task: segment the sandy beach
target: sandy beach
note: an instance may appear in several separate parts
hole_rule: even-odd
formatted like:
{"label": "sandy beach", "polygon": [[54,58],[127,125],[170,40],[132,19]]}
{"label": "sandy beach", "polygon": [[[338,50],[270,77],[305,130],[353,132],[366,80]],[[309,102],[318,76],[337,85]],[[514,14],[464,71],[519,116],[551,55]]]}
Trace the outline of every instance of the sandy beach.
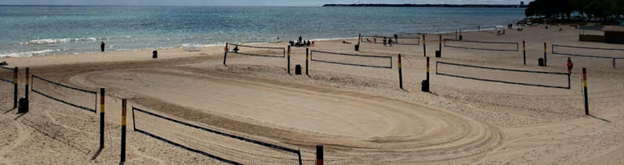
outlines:
{"label": "sandy beach", "polygon": [[[392,69],[350,66],[309,61],[309,76],[305,75],[305,47],[291,47],[291,74],[287,73],[285,58],[271,58],[228,54],[227,67],[223,65],[224,46],[203,47],[197,52],[187,52],[180,48],[158,50],[158,59],[152,59],[152,50],[128,51],[0,59],[9,63],[9,67],[29,68],[32,74],[62,84],[92,91],[106,87],[106,117],[105,148],[99,152],[99,114],[73,107],[30,92],[30,112],[18,115],[13,108],[13,85],[0,81],[0,104],[0,164],[120,164],[121,118],[121,98],[127,98],[130,106],[210,129],[242,137],[299,150],[304,164],[315,164],[315,145],[325,145],[325,164],[563,164],[624,164],[624,61],[617,61],[615,69],[609,59],[572,57],[574,67],[570,79],[570,89],[549,88],[480,81],[437,75],[435,71],[520,82],[567,86],[567,76],[557,76],[502,72],[439,65],[436,69],[436,61],[509,69],[567,73],[566,62],[568,56],[550,55],[550,45],[555,44],[621,49],[622,45],[578,41],[579,30],[569,26],[552,26],[548,29],[539,26],[526,28],[522,31],[507,30],[505,35],[497,35],[495,31],[463,32],[463,40],[519,42],[519,51],[488,51],[443,47],[441,59],[432,57],[438,48],[438,35],[428,34],[426,40],[427,55],[431,57],[430,74],[431,92],[421,92],[421,81],[426,78],[426,61],[422,45],[392,45],[362,43],[359,52],[353,50],[357,40],[316,41],[309,50],[391,57],[392,63],[385,61],[376,62],[340,56],[334,60],[375,65],[392,65]],[[213,155],[244,164],[298,164],[294,155],[203,131],[142,114],[128,114],[126,161],[122,164],[228,164],[222,161],[175,146],[133,130],[132,118],[137,118],[136,127],[159,135],[164,138]],[[61,88],[35,79],[32,88],[82,106],[100,109],[94,95]],[[585,115],[581,68],[587,68],[590,116]],[[544,56],[544,42],[548,43],[548,67],[538,67],[538,59]],[[402,54],[403,89],[399,88],[397,54]],[[20,97],[24,95],[25,71],[20,71]],[[523,64],[522,41],[526,41],[527,65]],[[286,47],[288,43],[269,43],[256,46]],[[12,72],[1,70],[0,78],[12,79]],[[304,75],[294,75],[297,64],[304,67]],[[455,39],[455,33],[442,35],[447,39]],[[620,54],[603,54],[607,56],[624,56]],[[96,51],[99,45],[92,45]]]}

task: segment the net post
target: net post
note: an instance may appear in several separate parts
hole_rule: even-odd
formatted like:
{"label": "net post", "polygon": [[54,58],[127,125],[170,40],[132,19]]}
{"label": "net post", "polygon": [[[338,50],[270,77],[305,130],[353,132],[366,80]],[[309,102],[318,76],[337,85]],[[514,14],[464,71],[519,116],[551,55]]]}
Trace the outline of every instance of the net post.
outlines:
{"label": "net post", "polygon": [[26,69],[26,74],[25,89],[25,97],[27,101],[29,98],[29,88],[30,76],[30,72],[28,66]]}
{"label": "net post", "polygon": [[398,70],[399,74],[400,88],[403,89],[402,73],[401,57],[401,54],[398,54]]}
{"label": "net post", "polygon": [[440,56],[442,53],[442,35],[439,35],[439,46]]}
{"label": "net post", "polygon": [[223,65],[226,65],[227,67],[226,62],[227,54],[229,49],[228,48],[229,43],[226,43],[226,45],[224,49],[224,56]]}
{"label": "net post", "polygon": [[358,40],[357,49],[356,47],[355,51],[359,51],[359,49],[361,45],[361,40],[362,36],[360,33],[358,36]]}
{"label": "net post", "polygon": [[291,62],[290,60],[291,48],[289,44],[287,51],[287,73],[290,74],[291,74],[290,62]]}
{"label": "net post", "polygon": [[15,67],[14,70],[14,107],[12,108],[17,108],[18,104],[18,78],[19,72],[18,74],[19,70],[18,67]]}
{"label": "net post", "polygon": [[424,57],[428,56],[426,54],[426,37],[425,39],[426,35],[424,33],[423,35],[423,47]]}
{"label": "net post", "polygon": [[584,68],[582,69],[583,77],[584,93],[584,102],[585,114],[588,115],[589,115],[589,111],[588,98],[587,79],[586,72],[586,68]]}
{"label": "net post", "polygon": [[306,48],[306,75],[310,76],[309,75],[309,72],[308,74],[309,68],[309,48]]}
{"label": "net post", "polygon": [[123,98],[125,99],[122,99],[122,114],[121,135],[121,162],[125,162],[126,150],[126,114],[127,108],[126,110],[127,104],[127,99]]}
{"label": "net post", "polygon": [[427,64],[426,62],[426,79],[429,83],[430,77],[430,59],[428,56],[426,59]]}
{"label": "net post", "polygon": [[100,149],[104,148],[104,144],[105,124],[105,89],[106,88],[102,87],[100,89]]}
{"label": "net post", "polygon": [[546,42],[544,42],[544,66],[547,66],[549,64],[545,61],[547,61],[546,58],[546,53],[547,55],[546,51],[548,48],[546,46]]}
{"label": "net post", "polygon": [[324,163],[323,157],[324,157],[323,149],[323,145],[317,145],[316,148],[316,165],[323,165]]}
{"label": "net post", "polygon": [[526,65],[526,49],[525,42],[523,39],[523,55],[524,65]]}
{"label": "net post", "polygon": [[616,68],[616,58],[613,58],[612,60],[612,64],[614,69]]}

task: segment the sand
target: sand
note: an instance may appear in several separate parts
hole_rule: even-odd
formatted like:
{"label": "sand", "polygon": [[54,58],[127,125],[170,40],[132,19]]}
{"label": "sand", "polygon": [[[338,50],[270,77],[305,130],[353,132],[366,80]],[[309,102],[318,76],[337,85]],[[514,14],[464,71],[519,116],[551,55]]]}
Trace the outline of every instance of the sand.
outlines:
{"label": "sand", "polygon": [[[335,52],[392,57],[392,69],[348,66],[309,61],[309,76],[305,76],[305,48],[292,47],[291,75],[287,73],[285,59],[228,54],[227,66],[223,65],[223,47],[204,47],[200,52],[184,52],[182,48],[159,50],[159,59],[152,59],[150,50],[0,59],[20,68],[30,67],[31,73],[58,83],[92,91],[104,86],[107,90],[105,148],[99,151],[99,114],[66,105],[31,92],[31,112],[19,115],[12,107],[12,85],[1,81],[0,148],[0,164],[227,164],[221,161],[175,146],[135,131],[135,127],[208,154],[244,164],[298,164],[295,154],[277,150],[195,129],[140,113],[129,113],[127,129],[127,153],[125,162],[120,162],[121,118],[121,98],[127,98],[130,106],[224,133],[273,144],[301,151],[303,164],[315,164],[315,145],[325,145],[325,164],[620,164],[624,164],[624,114],[623,61],[613,68],[610,59],[601,59],[572,57],[575,67],[571,76],[570,90],[488,82],[437,75],[436,71],[510,81],[562,86],[567,86],[567,76],[512,73],[434,65],[438,61],[492,67],[551,72],[566,72],[566,56],[548,55],[548,67],[538,67],[537,59],[543,57],[543,43],[618,48],[622,45],[578,42],[578,30],[564,25],[561,33],[555,25],[548,30],[538,26],[526,28],[522,31],[507,30],[505,35],[496,35],[496,31],[467,32],[462,34],[465,40],[527,42],[527,65],[523,64],[522,52],[500,52],[443,47],[442,58],[431,58],[431,93],[421,92],[420,82],[426,78],[422,45],[385,47],[381,44],[362,44],[361,51],[353,52],[353,44],[342,44],[342,40],[318,41],[308,49]],[[61,88],[36,79],[31,85],[37,90],[82,106],[96,109],[95,95]],[[581,70],[585,66],[588,70],[590,117],[584,114]],[[373,65],[388,65],[389,61],[327,56],[346,63],[363,63]],[[438,48],[437,35],[427,35],[427,55],[432,56]],[[403,89],[399,89],[397,54],[402,54]],[[24,95],[24,71],[20,72],[20,96]],[[304,75],[294,75],[295,64],[303,65]],[[11,78],[11,72],[0,71],[2,78]],[[284,47],[286,42],[261,45]],[[445,34],[443,38],[455,38],[454,34]],[[506,44],[496,48],[509,49]]]}

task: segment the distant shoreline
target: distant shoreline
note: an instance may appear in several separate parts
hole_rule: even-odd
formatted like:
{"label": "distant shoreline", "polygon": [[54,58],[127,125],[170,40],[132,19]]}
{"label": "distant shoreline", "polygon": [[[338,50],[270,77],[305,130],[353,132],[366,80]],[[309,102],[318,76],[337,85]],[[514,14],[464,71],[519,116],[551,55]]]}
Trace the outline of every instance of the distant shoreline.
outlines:
{"label": "distant shoreline", "polygon": [[528,5],[504,4],[324,4],[323,7],[461,7],[459,8],[468,7],[474,7],[495,8],[526,8],[527,6]]}

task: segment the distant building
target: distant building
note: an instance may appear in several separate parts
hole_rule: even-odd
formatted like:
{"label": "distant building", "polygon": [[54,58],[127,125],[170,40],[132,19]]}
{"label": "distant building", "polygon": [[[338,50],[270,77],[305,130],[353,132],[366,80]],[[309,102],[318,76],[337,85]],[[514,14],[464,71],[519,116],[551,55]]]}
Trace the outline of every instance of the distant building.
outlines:
{"label": "distant building", "polygon": [[524,6],[524,1],[521,1],[520,4],[520,6]]}

